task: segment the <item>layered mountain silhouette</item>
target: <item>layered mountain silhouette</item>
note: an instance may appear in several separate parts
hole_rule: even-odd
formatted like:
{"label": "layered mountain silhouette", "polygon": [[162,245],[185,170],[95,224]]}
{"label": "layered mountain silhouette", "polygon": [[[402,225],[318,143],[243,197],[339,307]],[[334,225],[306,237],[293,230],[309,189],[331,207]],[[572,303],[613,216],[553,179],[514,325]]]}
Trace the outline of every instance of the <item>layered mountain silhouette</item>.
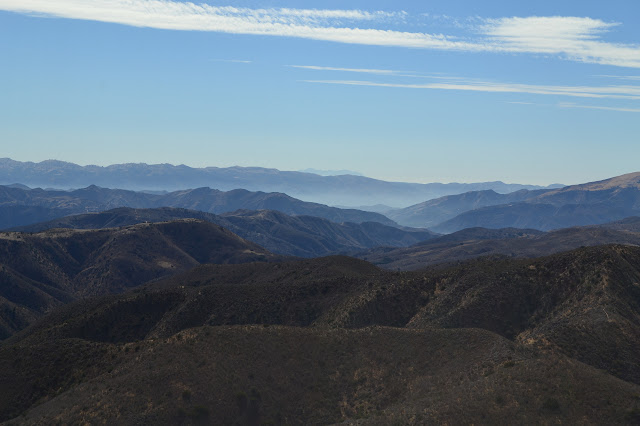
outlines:
{"label": "layered mountain silhouette", "polygon": [[248,240],[258,244],[274,253],[302,257],[318,257],[336,253],[350,253],[379,246],[406,247],[436,237],[436,234],[424,229],[401,229],[374,222],[338,224],[321,218],[310,216],[289,216],[280,212],[269,210],[244,210],[218,215],[192,210],[171,208],[143,209],[120,208],[103,212],[69,216],[47,222],[15,228],[16,231],[37,232],[55,228],[84,229],[95,229],[119,227],[148,222],[164,222],[181,219],[192,218],[207,221],[221,226]]}
{"label": "layered mountain silhouette", "polygon": [[185,271],[204,263],[236,263],[277,260],[281,258],[217,225],[192,219],[185,219],[180,221],[135,225],[128,227],[100,230],[56,230],[35,234],[0,232],[0,340],[25,327],[44,314],[71,301],[86,297],[121,292],[154,279]]}
{"label": "layered mountain silhouette", "polygon": [[528,228],[546,230],[605,223],[640,214],[640,173],[633,173],[602,181],[550,190],[520,191],[509,194],[498,194],[492,191],[472,192],[428,201],[404,209],[386,213],[391,218],[406,226],[428,227],[436,232],[449,233],[472,227],[499,228]]}
{"label": "layered mountain silhouette", "polygon": [[484,256],[495,255],[510,257],[526,257],[531,258],[574,249],[585,246],[594,246],[608,244],[640,245],[640,217],[633,217],[607,224],[567,228],[546,232],[530,229],[505,228],[501,229],[469,228],[422,242],[407,248],[396,248],[382,247],[372,249],[356,254],[356,256],[387,269],[414,270],[437,264],[457,262]]}
{"label": "layered mountain silhouette", "polygon": [[427,201],[402,209],[387,211],[386,215],[404,226],[431,227],[435,227],[440,224],[454,218],[463,213],[489,206],[501,205],[522,202],[548,190],[542,190],[534,191],[522,190],[506,194],[500,194],[492,190],[477,191],[443,197]]}
{"label": "layered mountain silhouette", "polygon": [[36,189],[29,190],[19,187],[0,187],[0,228],[8,228],[41,222],[73,214],[102,211],[118,207],[144,208],[177,207],[217,214],[243,209],[250,210],[275,210],[290,215],[303,215],[320,217],[337,223],[350,222],[356,223],[377,222],[391,226],[406,226],[427,228],[440,233],[449,233],[468,228],[478,227],[491,228],[514,228],[546,230],[605,223],[640,214],[640,172],[599,182],[556,189],[524,190],[503,194],[492,191],[468,192],[427,201],[404,209],[385,211],[385,215],[354,209],[341,209],[320,204],[304,202],[281,193],[252,192],[238,189],[227,192],[205,188],[171,192],[162,194],[109,189],[93,186],[73,191],[59,191]]}
{"label": "layered mountain silhouette", "polygon": [[[640,424],[640,173],[561,189],[523,189],[503,195],[493,187],[432,200],[402,210],[388,211],[385,199],[363,202],[392,216],[304,202],[281,193],[200,189],[147,192],[90,187],[72,191],[30,189],[18,184],[0,187],[1,226],[19,228],[0,232],[0,422],[12,424],[314,424]],[[95,183],[116,171],[133,182],[151,182],[154,172],[160,185],[167,176],[214,176],[222,170],[231,181],[241,182],[248,173],[273,184],[289,175],[263,169],[193,169],[169,166],[126,165],[104,169],[47,162],[32,165],[32,175],[63,181],[76,172]],[[359,190],[368,197],[366,181],[349,181],[357,176],[336,176],[335,185],[356,182],[338,197]],[[441,229],[446,236],[394,223]],[[3,167],[19,172],[23,164],[4,160]],[[31,183],[11,175],[7,182]],[[356,257],[324,254],[357,252]]]}
{"label": "layered mountain silhouette", "polygon": [[380,214],[351,209],[341,209],[320,204],[301,201],[281,193],[252,192],[239,189],[226,192],[205,188],[194,189],[161,194],[102,188],[93,185],[86,188],[72,191],[63,191],[36,189],[27,190],[14,187],[0,186],[0,229],[4,229],[27,225],[75,214],[103,211],[119,207],[143,208],[170,207],[184,208],[218,214],[242,209],[257,210],[275,210],[290,215],[306,215],[320,217],[337,223],[348,222],[358,223],[369,222],[377,222],[392,226],[398,226],[395,222]]}
{"label": "layered mountain silhouette", "polygon": [[348,175],[334,176],[321,176],[317,174],[251,167],[240,167],[220,168],[215,167],[195,168],[165,164],[150,165],[144,164],[119,164],[106,167],[78,165],[60,161],[20,162],[5,158],[0,160],[0,184],[19,183],[34,187],[66,189],[83,187],[93,184],[103,187],[136,190],[166,190],[173,191],[201,187],[212,187],[224,191],[242,188],[252,191],[281,192],[300,199],[332,205],[346,205],[351,206],[383,204],[400,207],[411,205],[428,199],[465,192],[491,189],[501,193],[506,193],[524,189],[540,189],[536,186],[493,182],[464,184],[456,183],[445,184],[439,183],[423,184],[382,181],[361,176]]}
{"label": "layered mountain silhouette", "polygon": [[567,423],[636,424],[640,415],[640,360],[640,247],[600,246],[529,260],[482,259],[443,269],[407,273],[385,272],[366,262],[344,257],[333,257],[283,263],[235,265],[205,265],[125,294],[77,302],[60,309],[5,342],[0,348],[0,419],[29,423],[74,423],[98,418],[104,422],[147,423],[259,424],[264,423],[326,424],[473,423]]}

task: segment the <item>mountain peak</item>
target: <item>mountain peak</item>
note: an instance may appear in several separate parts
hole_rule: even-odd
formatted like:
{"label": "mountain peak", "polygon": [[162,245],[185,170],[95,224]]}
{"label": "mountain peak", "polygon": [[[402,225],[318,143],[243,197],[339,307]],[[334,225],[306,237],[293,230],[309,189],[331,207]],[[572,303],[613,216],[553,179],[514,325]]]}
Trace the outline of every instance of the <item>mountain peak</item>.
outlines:
{"label": "mountain peak", "polygon": [[608,179],[576,186],[581,189],[594,190],[602,190],[611,189],[615,187],[622,188],[640,188],[640,172],[634,172]]}

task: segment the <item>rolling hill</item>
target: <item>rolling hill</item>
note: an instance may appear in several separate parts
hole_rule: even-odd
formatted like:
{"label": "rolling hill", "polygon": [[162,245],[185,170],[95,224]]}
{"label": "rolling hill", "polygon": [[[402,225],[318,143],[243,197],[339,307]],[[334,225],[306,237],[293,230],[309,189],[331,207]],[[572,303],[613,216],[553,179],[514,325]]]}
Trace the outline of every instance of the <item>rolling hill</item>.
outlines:
{"label": "rolling hill", "polygon": [[337,224],[324,219],[311,216],[289,216],[276,211],[264,210],[244,210],[218,215],[191,210],[171,208],[143,209],[119,208],[103,212],[69,216],[43,223],[14,228],[15,231],[28,232],[38,232],[55,228],[84,229],[96,229],[126,226],[147,222],[156,223],[188,218],[203,220],[220,225],[242,237],[258,244],[274,253],[302,257],[318,257],[340,252],[345,253],[358,251],[379,246],[405,247],[437,236],[428,230],[416,229],[401,229],[374,222]]}
{"label": "rolling hill", "polygon": [[469,228],[416,244],[410,247],[397,249],[385,247],[371,249],[354,255],[387,269],[414,270],[433,265],[463,261],[483,256],[494,255],[531,258],[574,249],[584,246],[592,246],[610,244],[640,245],[640,217],[632,217],[624,220],[607,224],[568,228],[545,232],[532,229],[523,229],[509,228],[503,229]]}
{"label": "rolling hill", "polygon": [[506,423],[637,423],[640,413],[640,289],[640,247],[600,246],[529,260],[482,259],[443,269],[406,273],[385,272],[355,258],[335,257],[272,264],[206,265],[124,294],[76,302],[51,314],[0,345],[0,419],[27,424],[72,423],[92,421],[136,423],[342,424]]}
{"label": "rolling hill", "polygon": [[186,271],[202,263],[234,263],[277,260],[281,258],[217,225],[197,220],[187,219],[180,221],[152,224],[141,224],[123,228],[87,231],[55,230],[33,234],[0,232],[0,340],[25,327],[39,317],[55,308],[80,298],[122,292],[151,280]]}

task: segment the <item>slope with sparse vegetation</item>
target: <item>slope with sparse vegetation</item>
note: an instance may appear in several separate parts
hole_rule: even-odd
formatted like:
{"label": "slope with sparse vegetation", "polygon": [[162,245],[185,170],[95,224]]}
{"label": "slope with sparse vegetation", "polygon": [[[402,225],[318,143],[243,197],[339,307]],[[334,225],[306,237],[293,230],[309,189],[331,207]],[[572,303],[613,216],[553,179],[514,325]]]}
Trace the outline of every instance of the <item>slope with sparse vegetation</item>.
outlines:
{"label": "slope with sparse vegetation", "polygon": [[56,311],[5,342],[0,348],[1,415],[4,420],[17,416],[16,422],[39,424],[101,421],[135,423],[224,424],[359,423],[369,424],[480,423],[637,423],[640,405],[640,248],[625,246],[599,246],[530,260],[481,259],[445,268],[412,272],[385,272],[368,263],[343,256],[272,264],[204,265],[124,294],[76,302]]}

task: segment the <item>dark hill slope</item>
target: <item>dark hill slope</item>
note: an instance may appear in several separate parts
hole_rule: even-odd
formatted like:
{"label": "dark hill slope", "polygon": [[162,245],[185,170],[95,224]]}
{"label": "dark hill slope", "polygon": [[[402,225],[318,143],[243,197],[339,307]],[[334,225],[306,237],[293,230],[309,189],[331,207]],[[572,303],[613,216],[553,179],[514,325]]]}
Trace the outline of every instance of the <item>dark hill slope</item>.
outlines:
{"label": "dark hill slope", "polygon": [[0,414],[6,419],[32,407],[20,423],[48,424],[54,418],[66,424],[100,418],[129,423],[310,423],[361,422],[375,424],[403,423],[604,423],[633,424],[638,422],[640,379],[640,247],[604,246],[583,249],[532,260],[482,259],[446,269],[393,274],[352,258],[334,257],[276,264],[207,265],[129,293],[73,303],[0,345]]}
{"label": "dark hill slope", "polygon": [[275,253],[303,257],[316,257],[338,252],[352,252],[379,246],[405,247],[436,236],[428,230],[402,229],[385,225],[375,222],[337,224],[321,218],[310,216],[289,216],[276,211],[252,211],[244,210],[218,215],[192,210],[169,208],[143,209],[120,208],[104,212],[70,216],[43,223],[20,227],[14,229],[23,232],[38,232],[52,228],[93,229],[125,226],[139,223],[167,221],[186,218],[193,218],[214,223],[224,227],[241,236],[262,246]]}
{"label": "dark hill slope", "polygon": [[356,256],[391,270],[416,270],[430,265],[464,261],[482,256],[493,255],[502,255],[512,257],[535,257],[574,249],[584,246],[612,244],[640,245],[640,230],[638,218],[629,218],[622,221],[603,225],[569,228],[546,232],[533,230],[470,228],[423,242],[407,248],[378,248],[359,253]]}
{"label": "dark hill slope", "polygon": [[[184,328],[203,325],[271,324],[275,325],[300,326],[330,323],[333,319],[332,313],[347,300],[357,297],[370,286],[380,287],[393,281],[397,276],[383,271],[364,261],[342,256],[279,263],[253,263],[237,267],[233,265],[203,265],[170,279],[156,282],[134,292],[102,298],[99,302],[81,301],[62,308],[34,326],[28,333],[41,333],[67,338],[78,338],[107,342],[125,342],[151,338],[167,337]],[[141,310],[156,312],[142,321],[134,319]],[[145,324],[132,332],[131,323]]]}
{"label": "dark hill slope", "polygon": [[[229,224],[229,228],[248,239],[266,247],[277,253],[309,257],[314,257],[339,252],[352,252],[357,251],[359,247],[374,247],[381,246],[404,247],[433,238],[438,235],[426,229],[399,228],[376,222],[368,222],[358,223],[348,222],[337,224],[314,216],[288,216],[275,211],[248,211],[244,210],[221,215]],[[279,241],[282,244],[293,244],[297,247],[288,250],[276,250]],[[280,240],[272,244],[271,239]]]}
{"label": "dark hill slope", "polygon": [[640,217],[631,217],[627,218],[617,221],[606,224],[598,225],[601,227],[616,230],[631,232],[640,233]]}
{"label": "dark hill slope", "polygon": [[[442,235],[431,240],[435,244],[460,242],[472,240],[485,240],[508,239],[535,237],[546,234],[542,231],[531,229],[510,228],[492,229],[476,227],[477,228],[469,228],[450,234]],[[415,246],[428,245],[427,241],[415,244]]]}
{"label": "dark hill slope", "polygon": [[54,230],[36,234],[12,233],[0,233],[0,338],[4,338],[55,307],[81,297],[121,292],[154,279],[185,271],[203,263],[235,263],[274,260],[278,257],[222,228],[209,223],[187,219],[177,222],[137,225],[125,228],[89,231]]}
{"label": "dark hill slope", "polygon": [[358,223],[367,222],[377,222],[392,226],[398,226],[395,222],[380,214],[351,209],[340,209],[320,204],[301,201],[281,193],[252,192],[240,189],[225,192],[208,188],[202,188],[178,191],[166,194],[155,194],[97,187],[93,186],[73,191],[62,191],[35,189],[28,190],[12,187],[0,187],[0,212],[4,213],[0,218],[0,229],[14,228],[69,215],[103,211],[120,207],[143,208],[172,207],[189,209],[218,214],[242,209],[257,210],[267,209],[279,211],[289,215],[306,215],[320,217],[337,223],[348,222]]}
{"label": "dark hill slope", "polygon": [[[80,303],[66,309],[29,332],[68,338],[80,338],[104,342],[125,342],[148,338],[165,338],[184,328],[209,325],[269,324],[273,325],[358,328],[368,326],[482,328],[522,342],[542,342],[599,368],[603,368],[623,379],[640,383],[640,259],[640,247],[603,246],[583,249],[532,260],[478,260],[439,270],[408,273],[384,272],[365,262],[343,257],[334,257],[287,263],[232,266],[202,266],[191,271],[145,287],[145,291],[108,298],[96,306]],[[155,312],[136,321],[136,312]],[[593,333],[591,341],[582,331]],[[138,324],[133,332],[130,324]]]}
{"label": "dark hill slope", "polygon": [[40,206],[20,205],[0,205],[0,229],[9,229],[15,227],[48,221],[85,211],[74,208],[53,208]]}
{"label": "dark hill slope", "polygon": [[[465,424],[559,423],[632,424],[637,420],[637,393],[640,387],[614,378],[600,371],[560,355],[528,351],[492,333],[480,330],[418,330],[375,328],[356,330],[326,330],[272,326],[238,326],[234,327],[205,327],[186,330],[167,339],[151,340],[122,345],[112,345],[65,340],[55,345],[13,346],[25,355],[8,371],[6,365],[13,362],[12,348],[0,349],[0,369],[3,373],[0,414],[20,413],[23,407],[7,405],[30,393],[24,384],[36,379],[40,385],[59,384],[54,374],[61,365],[70,366],[58,395],[52,394],[14,421],[21,424],[39,424],[96,422],[134,424],[349,424]],[[33,364],[41,366],[33,372],[28,368]],[[90,357],[94,360],[89,366],[84,362]],[[44,354],[34,354],[39,348]]]}
{"label": "dark hill slope", "polygon": [[526,344],[557,348],[566,354],[629,381],[640,383],[640,264],[640,247],[604,246],[579,250],[539,259],[518,262],[506,261],[492,263],[472,262],[458,269],[457,274],[445,273],[434,279],[437,298],[420,310],[408,323],[408,327],[478,327],[493,331]]}

